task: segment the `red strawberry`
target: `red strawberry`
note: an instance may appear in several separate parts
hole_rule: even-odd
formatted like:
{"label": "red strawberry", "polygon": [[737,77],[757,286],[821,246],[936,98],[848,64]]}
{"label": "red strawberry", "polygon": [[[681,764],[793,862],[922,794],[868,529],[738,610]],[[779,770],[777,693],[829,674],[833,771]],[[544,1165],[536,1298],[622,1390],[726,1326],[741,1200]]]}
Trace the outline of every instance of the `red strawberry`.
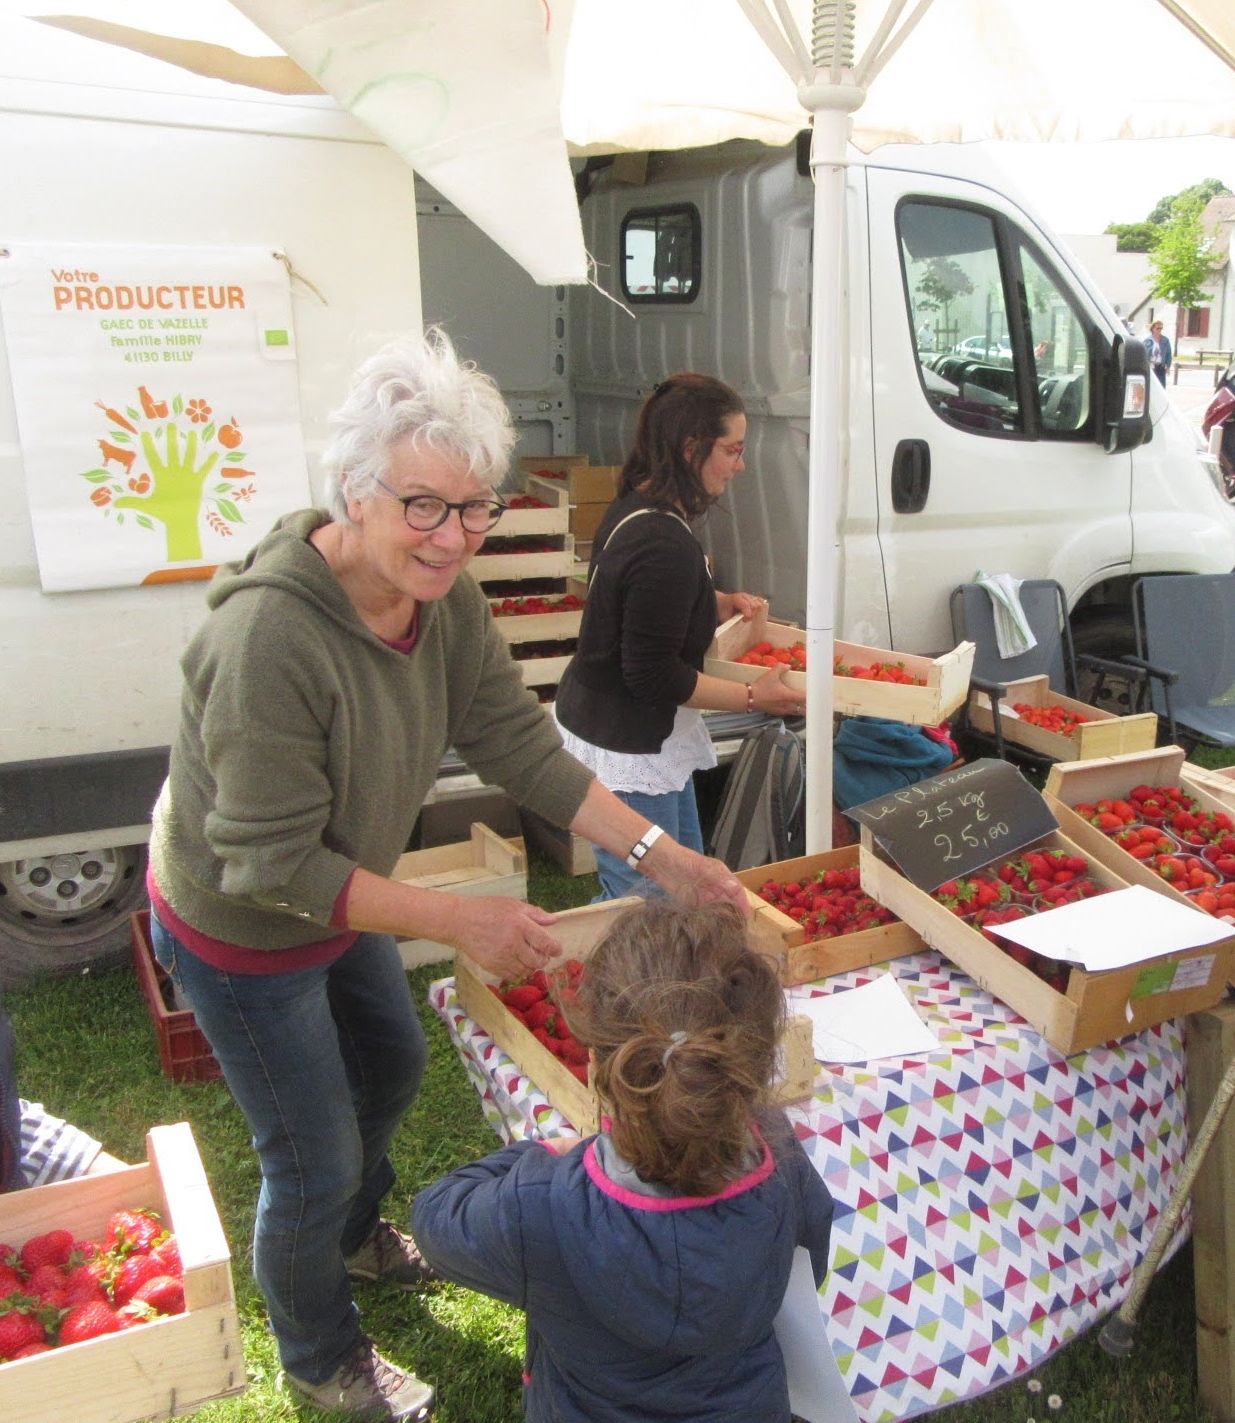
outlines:
{"label": "red strawberry", "polygon": [[31,1344],[44,1342],[46,1337],[44,1326],[34,1311],[35,1307],[31,1305],[10,1305],[0,1307],[0,1358],[10,1359],[20,1350]]}
{"label": "red strawberry", "polygon": [[101,1280],[99,1268],[93,1265],[84,1264],[71,1271],[66,1278],[65,1287],[65,1305],[70,1306],[94,1300],[107,1301],[107,1295]]}
{"label": "red strawberry", "polygon": [[54,1265],[47,1264],[38,1266],[30,1275],[26,1281],[25,1292],[44,1303],[51,1303],[60,1308],[65,1302],[67,1276],[62,1269]]}
{"label": "red strawberry", "polygon": [[21,1359],[45,1352],[50,1352],[52,1346],[44,1342],[36,1342],[25,1345],[10,1357],[14,1360]]}
{"label": "red strawberry", "polygon": [[15,1293],[21,1292],[25,1283],[17,1270],[4,1265],[0,1265],[0,1301]]}
{"label": "red strawberry", "polygon": [[74,1238],[70,1230],[56,1229],[31,1238],[22,1246],[20,1256],[22,1265],[28,1276],[40,1266],[46,1264],[61,1266],[66,1263],[73,1248]]}
{"label": "red strawberry", "polygon": [[117,1306],[123,1306],[136,1293],[142,1284],[165,1273],[163,1265],[149,1254],[145,1255],[137,1254],[126,1259],[118,1270],[112,1283],[112,1299]]}
{"label": "red strawberry", "polygon": [[174,1235],[170,1235],[150,1252],[150,1258],[158,1262],[161,1267],[161,1273],[176,1277],[180,1277],[183,1273],[183,1266],[177,1243]]}
{"label": "red strawberry", "polygon": [[108,1303],[95,1301],[78,1305],[71,1309],[60,1325],[59,1342],[63,1345],[79,1342],[117,1331],[122,1327],[116,1311]]}
{"label": "red strawberry", "polygon": [[123,1254],[146,1253],[164,1232],[161,1222],[156,1213],[146,1210],[123,1209],[114,1213],[108,1220],[106,1234],[107,1249]]}
{"label": "red strawberry", "polygon": [[182,1281],[166,1275],[159,1275],[145,1281],[134,1293],[133,1299],[148,1305],[161,1314],[170,1315],[182,1313],[185,1307],[184,1287]]}

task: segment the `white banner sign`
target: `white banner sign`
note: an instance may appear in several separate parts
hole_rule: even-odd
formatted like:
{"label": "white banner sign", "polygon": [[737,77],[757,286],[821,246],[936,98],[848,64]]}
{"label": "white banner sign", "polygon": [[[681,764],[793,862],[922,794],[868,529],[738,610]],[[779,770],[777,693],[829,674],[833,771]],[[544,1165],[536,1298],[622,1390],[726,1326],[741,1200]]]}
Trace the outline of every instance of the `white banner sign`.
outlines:
{"label": "white banner sign", "polygon": [[120,247],[15,243],[0,261],[0,303],[42,588],[51,592],[207,577],[219,561],[239,557],[263,535],[281,513],[310,503],[299,411],[295,347],[287,269],[268,248]]}

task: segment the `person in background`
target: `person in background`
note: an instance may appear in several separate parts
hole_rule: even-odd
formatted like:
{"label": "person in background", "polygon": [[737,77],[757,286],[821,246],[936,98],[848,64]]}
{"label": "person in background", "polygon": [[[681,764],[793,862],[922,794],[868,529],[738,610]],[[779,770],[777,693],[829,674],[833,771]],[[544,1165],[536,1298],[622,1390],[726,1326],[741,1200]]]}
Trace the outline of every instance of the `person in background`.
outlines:
{"label": "person in background", "polygon": [[0,1002],[0,1193],[20,1190],[86,1174],[97,1174],[122,1168],[126,1164],[103,1150],[100,1142],[47,1111],[41,1103],[28,1101],[19,1096],[16,1075],[14,1035],[11,1020]]}
{"label": "person in background", "polygon": [[437,330],[384,348],[358,370],[324,453],[329,507],[289,514],[239,563],[222,567],[207,595],[209,614],[184,653],[181,720],[153,820],[149,881],[153,953],[191,1006],[251,1130],[262,1174],[254,1234],[254,1272],[264,1295],[288,1386],[320,1406],[365,1419],[426,1419],[433,1409],[433,1387],[385,1359],[361,1328],[352,1282],[380,1282],[411,1290],[430,1277],[414,1241],[379,1214],[395,1179],[387,1148],[421,1084],[426,1045],[395,938],[421,938],[456,946],[500,977],[533,972],[557,949],[552,915],[511,897],[466,897],[391,879],[450,746],[485,782],[641,867],[663,890],[696,899],[745,897],[728,868],[654,833],[649,820],[621,803],[564,751],[554,725],[528,689],[467,565],[505,509],[497,495],[516,435],[495,383],[458,357]]}
{"label": "person in background", "polygon": [[[700,851],[703,845],[692,775],[717,763],[702,709],[798,716],[805,710],[805,694],[786,686],[781,670],[771,669],[750,686],[703,673],[703,661],[719,622],[738,614],[748,620],[767,604],[761,596],[715,590],[704,553],[690,525],[718,501],[743,468],[747,420],[739,395],[717,379],[697,373],[679,373],[658,384],[639,412],[632,449],[622,469],[618,495],[597,529],[589,572],[589,585],[576,651],[559,684],[554,710],[567,748],[633,809],[684,844]],[[635,893],[639,877],[633,863],[601,847],[596,854],[602,899]]]}
{"label": "person in background", "polygon": [[1153,373],[1160,383],[1165,387],[1167,374],[1170,370],[1173,358],[1172,345],[1164,330],[1163,321],[1155,320],[1151,324],[1143,343],[1148,354]]}
{"label": "person in background", "polygon": [[688,909],[658,899],[623,912],[589,959],[574,1001],[563,1004],[571,1029],[591,1051],[591,1078],[606,1116],[601,1133],[584,1140],[521,1141],[454,1171],[417,1195],[411,1224],[428,1261],[445,1277],[527,1311],[523,1409],[529,1423],[572,1420],[606,1423],[787,1423],[791,1416],[784,1360],[774,1329],[797,1246],[808,1250],[817,1287],[826,1275],[832,1200],[785,1118],[768,1100],[785,1013],[783,992],[770,962],[750,949],[741,917],[728,905]]}

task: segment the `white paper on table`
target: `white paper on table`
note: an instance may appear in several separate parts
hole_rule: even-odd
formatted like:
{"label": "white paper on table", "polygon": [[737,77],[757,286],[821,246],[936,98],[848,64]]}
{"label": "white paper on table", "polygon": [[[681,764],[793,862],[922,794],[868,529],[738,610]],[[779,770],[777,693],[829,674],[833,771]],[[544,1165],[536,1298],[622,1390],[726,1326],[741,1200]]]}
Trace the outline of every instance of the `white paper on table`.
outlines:
{"label": "white paper on table", "polygon": [[866,985],[843,992],[813,997],[791,996],[792,1011],[809,1016],[813,1026],[812,1036],[815,1059],[822,1062],[854,1063],[937,1050],[939,1041],[914,1010],[892,974],[883,973]]}
{"label": "white paper on table", "polygon": [[800,1246],[795,1249],[790,1276],[784,1300],[774,1322],[774,1330],[785,1361],[791,1411],[808,1423],[858,1423],[858,1414],[835,1360],[827,1335],[808,1250]]}
{"label": "white paper on table", "polygon": [[1125,966],[1146,959],[1180,952],[1230,937],[1231,925],[1180,904],[1144,886],[1133,886],[996,926],[999,935],[1051,959],[1076,963],[1093,972]]}

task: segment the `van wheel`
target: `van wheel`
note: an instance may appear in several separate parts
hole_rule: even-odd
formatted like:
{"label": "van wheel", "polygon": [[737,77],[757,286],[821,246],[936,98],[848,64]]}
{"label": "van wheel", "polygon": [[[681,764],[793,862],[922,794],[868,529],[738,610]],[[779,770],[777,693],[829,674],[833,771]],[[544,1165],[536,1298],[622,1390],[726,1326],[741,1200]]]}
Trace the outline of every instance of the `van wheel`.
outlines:
{"label": "van wheel", "polygon": [[56,976],[112,966],[126,958],[131,950],[129,915],[146,904],[145,885],[146,846],[136,845],[65,853],[0,863],[0,983],[8,988],[44,976]]}
{"label": "van wheel", "polygon": [[[1072,628],[1072,635],[1075,653],[1117,660],[1123,655],[1136,653],[1135,633],[1130,620],[1118,614],[1106,614],[1087,619]],[[1102,689],[1095,702],[1093,695],[1101,674],[1078,666],[1078,698],[1117,715],[1129,715],[1137,710],[1136,701],[1140,679],[1130,672],[1126,678],[1108,673],[1102,679]]]}

